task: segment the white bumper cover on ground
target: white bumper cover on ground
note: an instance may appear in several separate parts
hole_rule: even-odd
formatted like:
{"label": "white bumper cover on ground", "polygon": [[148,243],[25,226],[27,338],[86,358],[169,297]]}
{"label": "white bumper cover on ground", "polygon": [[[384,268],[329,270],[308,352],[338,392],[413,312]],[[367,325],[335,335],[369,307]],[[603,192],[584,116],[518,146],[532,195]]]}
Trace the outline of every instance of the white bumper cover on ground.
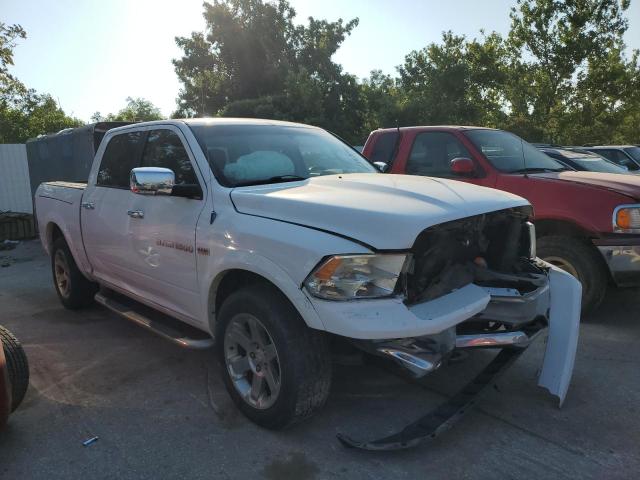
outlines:
{"label": "white bumper cover on ground", "polygon": [[549,329],[545,356],[538,384],[560,399],[559,407],[563,404],[570,384],[575,360],[579,330],[581,306],[582,287],[578,280],[569,274],[547,263],[549,269],[550,299]]}

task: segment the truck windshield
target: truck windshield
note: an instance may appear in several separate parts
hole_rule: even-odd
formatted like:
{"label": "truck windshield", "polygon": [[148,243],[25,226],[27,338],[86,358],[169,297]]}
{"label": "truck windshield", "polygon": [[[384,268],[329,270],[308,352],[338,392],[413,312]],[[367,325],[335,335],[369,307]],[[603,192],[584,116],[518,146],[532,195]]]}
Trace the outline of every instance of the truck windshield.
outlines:
{"label": "truck windshield", "polygon": [[509,173],[544,172],[551,172],[568,170],[568,168],[554,160],[517,136],[506,131],[477,129],[463,132],[497,170]]}
{"label": "truck windshield", "polygon": [[350,147],[329,133],[320,129],[291,126],[267,125],[189,125],[208,159],[212,171],[222,185],[233,187],[302,180],[315,176],[352,173],[378,173],[366,160]]}

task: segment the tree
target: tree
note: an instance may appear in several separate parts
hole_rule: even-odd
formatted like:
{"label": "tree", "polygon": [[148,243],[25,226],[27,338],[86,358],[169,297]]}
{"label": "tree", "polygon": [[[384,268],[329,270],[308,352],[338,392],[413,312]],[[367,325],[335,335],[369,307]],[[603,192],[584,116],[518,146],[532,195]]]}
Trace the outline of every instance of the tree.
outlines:
{"label": "tree", "polygon": [[159,108],[149,101],[140,97],[135,98],[131,97],[126,98],[127,105],[116,113],[110,113],[104,116],[99,112],[95,112],[91,117],[91,122],[149,122],[153,120],[161,120],[164,118]]}
{"label": "tree", "polygon": [[494,32],[480,40],[469,41],[463,36],[456,36],[451,31],[443,33],[442,43],[433,43],[421,50],[410,52],[402,65],[398,67],[399,79],[401,112],[398,116],[404,124],[472,124],[492,126],[500,126],[505,118],[503,89],[508,73],[507,53],[502,38]]}
{"label": "tree", "polygon": [[512,68],[509,91],[512,96],[512,117],[527,121],[532,132],[539,131],[536,140],[559,141],[563,136],[560,126],[567,107],[567,102],[575,93],[575,79],[584,75],[590,64],[606,62],[611,52],[622,44],[622,37],[629,24],[623,14],[629,5],[629,0],[592,0],[570,1],[544,0],[518,0],[518,4],[511,11],[511,28],[508,39],[512,55]]}
{"label": "tree", "polygon": [[175,39],[184,56],[172,62],[182,85],[178,100],[178,116],[219,115],[284,119],[318,125],[335,132],[352,143],[361,143],[371,129],[401,125],[428,124],[472,124],[502,128],[516,132],[527,140],[566,143],[640,141],[640,73],[638,51],[626,58],[623,35],[629,25],[625,15],[630,0],[519,0],[511,12],[511,30],[505,38],[494,32],[470,40],[450,32],[443,33],[443,40],[407,54],[395,77],[375,70],[362,82],[345,72],[331,58],[357,24],[357,20],[331,22],[309,18],[305,25],[295,25],[295,10],[284,0],[271,3],[261,0],[215,0],[204,5],[207,30]]}
{"label": "tree", "polygon": [[11,102],[17,95],[26,93],[26,88],[14,77],[9,72],[9,66],[13,66],[13,51],[16,45],[17,39],[26,39],[26,33],[20,25],[14,25],[8,26],[0,21],[0,102]]}
{"label": "tree", "polygon": [[78,126],[82,123],[77,119],[67,116],[54,99],[49,94],[39,94],[33,90],[26,87],[16,78],[10,74],[9,67],[13,65],[13,53],[17,40],[26,38],[26,33],[22,27],[18,25],[8,26],[0,21],[0,143],[22,143],[29,139],[42,134],[56,132],[65,128]]}
{"label": "tree", "polygon": [[359,85],[354,77],[343,73],[341,67],[332,61],[331,57],[357,24],[357,19],[344,23],[341,19],[335,22],[308,18],[308,25],[294,24],[295,11],[286,0],[270,3],[260,0],[214,0],[213,4],[205,3],[206,32],[195,32],[189,37],[178,37],[175,42],[184,52],[182,57],[173,61],[175,69],[182,86],[177,102],[179,107],[173,116],[218,115],[263,116],[317,124],[354,140],[361,138],[363,121]]}
{"label": "tree", "polygon": [[131,97],[126,97],[126,106],[120,110],[116,114],[111,113],[103,117],[100,112],[95,112],[91,117],[92,122],[106,121],[122,121],[135,122],[159,120],[164,118],[161,113],[159,108],[157,107],[150,101],[140,97],[135,98]]}
{"label": "tree", "polygon": [[578,74],[574,90],[566,102],[566,111],[560,120],[558,136],[562,141],[569,143],[631,143],[640,141],[640,69],[638,63],[638,51],[634,53],[631,60],[626,60],[621,48],[613,48],[606,56],[593,58],[585,71]]}

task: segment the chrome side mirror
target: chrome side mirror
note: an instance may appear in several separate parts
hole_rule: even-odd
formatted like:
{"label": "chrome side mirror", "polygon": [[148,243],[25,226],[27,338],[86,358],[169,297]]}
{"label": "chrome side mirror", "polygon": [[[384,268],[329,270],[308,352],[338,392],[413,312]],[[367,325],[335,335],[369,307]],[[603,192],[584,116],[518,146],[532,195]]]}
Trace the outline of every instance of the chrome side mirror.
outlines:
{"label": "chrome side mirror", "polygon": [[379,161],[375,161],[377,162],[373,162],[373,166],[380,172],[383,173],[387,171],[389,167],[389,166],[387,163]]}
{"label": "chrome side mirror", "polygon": [[132,170],[130,176],[130,188],[133,193],[144,195],[171,195],[175,182],[175,174],[171,169],[155,167],[139,167]]}

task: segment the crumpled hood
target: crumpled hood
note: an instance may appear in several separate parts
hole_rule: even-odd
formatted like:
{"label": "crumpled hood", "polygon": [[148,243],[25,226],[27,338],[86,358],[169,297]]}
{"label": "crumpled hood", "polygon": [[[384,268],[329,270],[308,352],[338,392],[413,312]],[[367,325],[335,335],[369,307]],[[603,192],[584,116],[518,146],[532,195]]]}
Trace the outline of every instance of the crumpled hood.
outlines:
{"label": "crumpled hood", "polygon": [[636,175],[602,173],[598,172],[576,171],[564,171],[559,173],[547,173],[530,175],[533,177],[540,177],[584,184],[590,186],[603,188],[617,192],[630,197],[636,200],[640,200],[640,176]]}
{"label": "crumpled hood", "polygon": [[418,234],[426,228],[440,223],[507,208],[528,205],[527,200],[512,194],[459,181],[417,176],[369,173],[371,174],[347,174],[313,177],[304,181],[288,183],[235,188],[231,193],[231,198],[238,212],[294,223],[331,232],[357,240],[378,249],[407,249],[412,246]]}

